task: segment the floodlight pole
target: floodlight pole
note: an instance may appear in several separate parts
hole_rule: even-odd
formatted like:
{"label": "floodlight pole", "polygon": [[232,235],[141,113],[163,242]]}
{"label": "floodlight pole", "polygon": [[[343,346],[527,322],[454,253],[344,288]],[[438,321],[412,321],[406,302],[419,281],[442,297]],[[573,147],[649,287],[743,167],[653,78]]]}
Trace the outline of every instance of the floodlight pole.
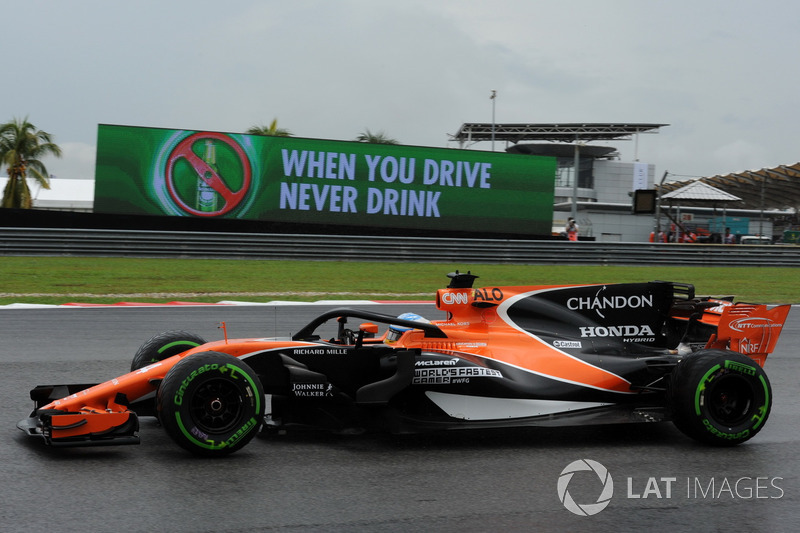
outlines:
{"label": "floodlight pole", "polygon": [[574,161],[573,184],[571,214],[572,218],[577,221],[577,211],[578,189],[578,184],[579,166],[580,156],[579,139],[576,135],[574,147]]}
{"label": "floodlight pole", "polygon": [[[759,237],[763,237],[764,233],[763,234],[764,216],[764,202],[765,188],[766,176],[762,179],[761,188],[760,208],[759,229]],[[759,244],[763,243],[759,238]],[[770,241],[771,244],[771,238]]]}
{"label": "floodlight pole", "polygon": [[656,198],[655,221],[654,242],[659,242],[659,235],[661,232],[661,192],[663,189],[663,184],[665,180],[668,175],[668,171],[665,171],[659,184],[657,187]]}
{"label": "floodlight pole", "polygon": [[490,98],[492,101],[492,126],[491,135],[492,151],[496,150],[495,149],[495,112],[497,91],[492,89]]}

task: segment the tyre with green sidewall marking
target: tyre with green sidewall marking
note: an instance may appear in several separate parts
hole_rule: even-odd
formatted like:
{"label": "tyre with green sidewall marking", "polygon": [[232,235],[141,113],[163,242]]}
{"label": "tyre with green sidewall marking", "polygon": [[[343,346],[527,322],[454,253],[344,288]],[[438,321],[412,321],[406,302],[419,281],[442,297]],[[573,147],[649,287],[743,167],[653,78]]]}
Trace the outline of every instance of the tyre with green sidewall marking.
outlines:
{"label": "tyre with green sidewall marking", "polygon": [[183,358],[167,373],[158,390],[157,409],[159,420],[168,434],[177,444],[196,455],[207,456],[224,456],[241,449],[259,432],[265,412],[265,399],[262,385],[258,376],[245,362],[233,356],[217,352],[200,352]]}
{"label": "tyre with green sidewall marking", "polygon": [[667,397],[667,404],[672,413],[673,422],[684,434],[702,443],[721,446],[730,446],[742,443],[756,435],[764,426],[771,410],[772,396],[771,386],[765,372],[755,361],[740,353],[720,350],[703,350],[689,356],[682,360],[673,371]]}
{"label": "tyre with green sidewall marking", "polygon": [[134,356],[131,363],[131,372],[149,365],[163,360],[195,347],[206,343],[206,340],[196,334],[179,330],[174,330],[161,333],[154,336],[142,344]]}

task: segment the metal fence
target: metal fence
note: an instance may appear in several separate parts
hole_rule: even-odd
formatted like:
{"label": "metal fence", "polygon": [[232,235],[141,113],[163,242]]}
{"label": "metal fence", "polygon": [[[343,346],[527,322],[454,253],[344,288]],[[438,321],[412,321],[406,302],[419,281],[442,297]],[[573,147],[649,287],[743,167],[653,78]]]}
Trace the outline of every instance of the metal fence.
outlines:
{"label": "metal fence", "polygon": [[598,265],[763,266],[800,267],[800,247],[788,245],[725,245],[547,241],[327,235],[175,232],[129,230],[8,228],[0,228],[0,256],[60,256],[208,258],[277,260],[334,260],[475,263]]}

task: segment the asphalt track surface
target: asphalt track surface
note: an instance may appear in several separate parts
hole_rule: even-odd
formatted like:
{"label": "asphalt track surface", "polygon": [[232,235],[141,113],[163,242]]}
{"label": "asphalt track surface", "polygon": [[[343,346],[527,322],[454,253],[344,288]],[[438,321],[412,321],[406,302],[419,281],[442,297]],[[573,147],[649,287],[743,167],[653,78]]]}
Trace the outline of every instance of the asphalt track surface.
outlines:
{"label": "asphalt track surface", "polygon": [[[102,381],[126,372],[132,354],[148,336],[169,329],[188,329],[213,340],[222,337],[217,322],[225,320],[231,337],[284,335],[296,330],[324,308],[304,305],[283,307],[46,309],[0,310],[0,391],[4,404],[0,421],[0,531],[248,532],[253,531],[449,531],[462,533],[473,531],[800,531],[800,468],[797,459],[800,436],[800,309],[794,307],[777,349],[765,365],[775,393],[772,414],[763,431],[745,445],[724,450],[696,445],[669,424],[517,429],[401,436],[385,435],[339,436],[310,433],[255,439],[243,450],[223,460],[197,459],[175,446],[153,420],[142,419],[142,445],[58,450],[25,436],[14,425],[33,408],[27,392],[36,384]],[[613,480],[613,495],[607,507],[594,516],[578,516],[567,510],[558,497],[557,482],[566,466],[583,458],[603,464]],[[592,471],[577,472],[567,486],[570,497],[579,504],[596,503],[603,485]],[[432,318],[443,318],[430,306],[406,305],[381,308],[390,313],[414,310]]]}

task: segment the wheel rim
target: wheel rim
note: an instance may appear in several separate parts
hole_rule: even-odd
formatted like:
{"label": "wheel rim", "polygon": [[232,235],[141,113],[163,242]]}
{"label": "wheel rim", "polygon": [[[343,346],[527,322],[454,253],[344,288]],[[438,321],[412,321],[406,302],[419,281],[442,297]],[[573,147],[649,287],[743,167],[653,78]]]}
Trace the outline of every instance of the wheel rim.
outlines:
{"label": "wheel rim", "polygon": [[198,388],[193,396],[190,408],[192,417],[198,428],[207,433],[222,433],[235,427],[241,418],[243,402],[239,391],[235,385],[224,379],[214,379],[204,383]]}
{"label": "wheel rim", "polygon": [[721,375],[712,382],[707,394],[709,415],[719,422],[729,426],[734,426],[743,422],[750,418],[752,408],[755,398],[754,390],[748,381],[740,375],[734,374]]}

